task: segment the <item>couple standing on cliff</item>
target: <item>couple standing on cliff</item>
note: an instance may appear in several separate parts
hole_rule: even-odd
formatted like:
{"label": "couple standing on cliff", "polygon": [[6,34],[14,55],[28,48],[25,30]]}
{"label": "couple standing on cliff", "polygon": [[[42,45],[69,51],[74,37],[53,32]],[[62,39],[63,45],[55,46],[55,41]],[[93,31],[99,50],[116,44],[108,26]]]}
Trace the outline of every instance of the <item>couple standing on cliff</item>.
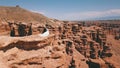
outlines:
{"label": "couple standing on cliff", "polygon": [[[10,23],[9,22],[10,30],[11,28],[10,35],[11,37],[15,37],[15,25],[17,25],[18,36],[20,36],[20,37],[32,35],[32,23],[31,23],[27,26],[25,25],[20,22],[18,23],[20,24]],[[49,30],[45,27],[47,26],[45,26],[42,32],[42,34],[39,34],[39,36],[44,37],[49,35]],[[26,29],[28,26],[28,31],[26,31]]]}

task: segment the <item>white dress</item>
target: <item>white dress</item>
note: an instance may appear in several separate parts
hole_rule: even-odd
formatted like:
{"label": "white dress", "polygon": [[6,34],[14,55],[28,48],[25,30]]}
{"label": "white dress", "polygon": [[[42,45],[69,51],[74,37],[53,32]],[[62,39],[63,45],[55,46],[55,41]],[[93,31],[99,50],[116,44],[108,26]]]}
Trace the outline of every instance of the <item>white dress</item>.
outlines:
{"label": "white dress", "polygon": [[44,37],[45,37],[49,35],[49,30],[47,28],[47,31],[41,34],[39,34],[39,36]]}

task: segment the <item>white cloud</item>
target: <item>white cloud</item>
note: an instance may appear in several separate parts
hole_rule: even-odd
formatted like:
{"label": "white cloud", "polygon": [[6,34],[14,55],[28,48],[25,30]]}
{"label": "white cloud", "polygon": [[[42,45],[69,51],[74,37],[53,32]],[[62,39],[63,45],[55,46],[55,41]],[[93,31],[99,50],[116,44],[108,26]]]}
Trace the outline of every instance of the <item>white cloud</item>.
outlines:
{"label": "white cloud", "polygon": [[67,20],[68,19],[71,20],[69,19],[76,20],[82,20],[89,19],[102,17],[111,16],[120,16],[120,9],[110,9],[112,10],[102,11],[91,11],[83,12],[69,13],[65,15]]}
{"label": "white cloud", "polygon": [[32,10],[32,12],[38,13],[48,16],[48,17],[62,20],[88,20],[98,18],[104,17],[108,17],[111,16],[109,17],[114,16],[120,16],[120,9],[110,9],[112,10],[100,11],[94,11],[80,12],[66,13],[65,14],[57,13],[58,14],[54,13],[50,13],[43,11],[38,11]]}

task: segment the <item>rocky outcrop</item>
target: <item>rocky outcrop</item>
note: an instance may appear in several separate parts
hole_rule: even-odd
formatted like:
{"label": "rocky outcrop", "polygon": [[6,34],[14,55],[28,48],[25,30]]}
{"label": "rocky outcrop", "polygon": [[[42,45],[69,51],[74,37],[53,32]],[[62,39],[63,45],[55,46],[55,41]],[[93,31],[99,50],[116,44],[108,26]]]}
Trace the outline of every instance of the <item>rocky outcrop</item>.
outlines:
{"label": "rocky outcrop", "polygon": [[[45,37],[42,37],[38,34],[27,36],[21,37],[17,37],[1,36],[0,39],[1,40],[0,45],[0,53],[2,56],[0,57],[1,59],[0,63],[2,63],[1,66],[8,68],[111,68],[109,67],[114,68],[114,64],[111,64],[113,63],[107,61],[106,58],[108,58],[112,57],[113,53],[111,52],[111,48],[109,42],[108,44],[106,39],[107,37],[102,28],[95,26],[86,27],[79,23],[63,23],[62,25],[57,27],[53,27],[49,25],[47,25],[47,27],[50,33],[50,35]],[[37,28],[39,32],[40,31],[41,32],[44,27],[43,28],[42,26]]]}
{"label": "rocky outcrop", "polygon": [[[72,49],[76,51],[76,53],[75,51],[72,55],[74,54],[75,55],[74,57],[69,54],[66,53],[66,46],[64,45],[68,45],[69,39],[68,41],[66,40],[60,41],[62,40],[55,40],[55,35],[51,35],[47,37],[41,37],[37,35],[32,35],[34,36],[20,37],[11,37],[1,36],[0,39],[2,40],[0,44],[0,56],[1,54],[0,58],[1,58],[0,64],[1,62],[0,67],[5,68],[67,68],[71,66],[70,64],[72,61],[72,57],[75,61],[75,65],[76,63],[77,68],[80,68],[81,64],[82,63],[79,63],[81,58],[78,58],[81,56],[74,48]],[[83,63],[82,64],[87,67],[87,65],[85,65],[85,62]],[[63,44],[62,42],[67,42]]]}
{"label": "rocky outcrop", "polygon": [[[113,53],[112,52],[109,44],[107,44],[106,38],[107,38],[105,33],[104,33],[103,29],[97,26],[83,27],[82,24],[78,23],[72,23],[68,22],[70,23],[65,22],[63,25],[64,26],[62,26],[58,28],[56,28],[56,32],[59,28],[61,28],[60,30],[60,34],[58,31],[57,33],[59,34],[55,34],[59,36],[58,38],[59,40],[63,40],[65,42],[63,42],[66,46],[66,53],[71,56],[75,55],[74,54],[73,48],[74,49],[75,47],[75,51],[76,50],[82,55],[86,58],[82,59],[87,62],[89,67],[90,68],[92,67],[97,68],[106,68],[113,67],[108,64],[106,64],[106,60],[105,62],[103,58],[112,57]],[[74,62],[75,62],[73,59],[73,63],[70,63],[75,65],[73,65],[74,67],[77,66]],[[100,60],[103,60],[99,62],[96,62]],[[91,59],[94,61],[89,60]]]}

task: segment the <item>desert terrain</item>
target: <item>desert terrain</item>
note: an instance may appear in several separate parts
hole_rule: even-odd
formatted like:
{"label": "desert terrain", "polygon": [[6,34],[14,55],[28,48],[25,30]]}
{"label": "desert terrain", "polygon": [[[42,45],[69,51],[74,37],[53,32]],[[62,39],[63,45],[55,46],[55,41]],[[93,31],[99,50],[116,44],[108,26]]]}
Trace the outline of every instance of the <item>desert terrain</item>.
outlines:
{"label": "desert terrain", "polygon": [[[18,6],[14,7],[10,7],[0,6],[0,42],[0,68],[120,68],[120,39],[120,20],[108,20],[88,21],[63,21],[55,19],[51,19],[41,14],[35,13],[28,10],[22,8]],[[25,34],[23,35],[21,36],[19,32],[19,27],[21,23],[25,28],[24,27]],[[46,36],[41,35],[46,27],[48,32],[49,30],[49,34]],[[29,35],[25,33],[28,33],[29,32],[29,29],[33,32]],[[12,31],[15,33],[11,35]],[[31,27],[29,25],[32,23]]]}

